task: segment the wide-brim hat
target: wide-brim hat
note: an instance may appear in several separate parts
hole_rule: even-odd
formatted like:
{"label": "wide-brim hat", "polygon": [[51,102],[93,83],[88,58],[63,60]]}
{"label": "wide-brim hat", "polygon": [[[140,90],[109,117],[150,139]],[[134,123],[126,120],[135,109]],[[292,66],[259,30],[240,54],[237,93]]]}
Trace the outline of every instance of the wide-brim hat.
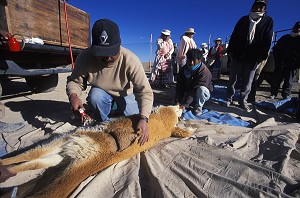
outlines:
{"label": "wide-brim hat", "polygon": [[121,41],[119,28],[117,24],[112,21],[108,19],[100,19],[94,23],[92,30],[92,44],[91,48],[92,52],[92,55],[96,56],[100,56],[107,57],[114,56],[118,54],[120,49]]}
{"label": "wide-brim hat", "polygon": [[221,41],[222,43],[222,39],[220,38],[218,38],[213,41]]}
{"label": "wide-brim hat", "polygon": [[187,33],[192,34],[196,34],[196,33],[194,29],[195,28],[189,28],[184,32]]}
{"label": "wide-brim hat", "polygon": [[206,47],[209,46],[205,43],[202,43],[201,45],[202,47]]}
{"label": "wide-brim hat", "polygon": [[161,33],[167,36],[170,36],[171,35],[171,31],[167,29],[163,29],[163,31],[161,31]]}

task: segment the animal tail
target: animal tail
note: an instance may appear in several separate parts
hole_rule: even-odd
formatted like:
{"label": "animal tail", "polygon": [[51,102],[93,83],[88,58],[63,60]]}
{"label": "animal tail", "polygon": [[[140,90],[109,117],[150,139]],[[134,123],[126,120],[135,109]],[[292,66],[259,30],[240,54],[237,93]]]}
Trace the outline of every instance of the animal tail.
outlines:
{"label": "animal tail", "polygon": [[177,127],[175,127],[172,132],[171,135],[172,137],[176,137],[181,138],[190,137],[192,134],[192,132],[188,131],[188,130]]}

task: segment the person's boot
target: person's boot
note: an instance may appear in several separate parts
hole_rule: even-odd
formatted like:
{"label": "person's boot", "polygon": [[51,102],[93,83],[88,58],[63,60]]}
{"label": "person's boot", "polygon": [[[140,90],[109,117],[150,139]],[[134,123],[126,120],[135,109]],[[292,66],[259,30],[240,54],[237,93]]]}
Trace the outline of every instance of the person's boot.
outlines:
{"label": "person's boot", "polygon": [[202,113],[202,107],[198,106],[195,106],[194,109],[193,114],[196,116],[200,116]]}
{"label": "person's boot", "polygon": [[247,112],[251,112],[252,110],[248,105],[248,104],[243,102],[239,102],[240,108],[241,108],[247,111]]}
{"label": "person's boot", "polygon": [[9,123],[1,122],[0,120],[0,132],[13,132],[18,130],[24,127],[26,125],[23,123]]}

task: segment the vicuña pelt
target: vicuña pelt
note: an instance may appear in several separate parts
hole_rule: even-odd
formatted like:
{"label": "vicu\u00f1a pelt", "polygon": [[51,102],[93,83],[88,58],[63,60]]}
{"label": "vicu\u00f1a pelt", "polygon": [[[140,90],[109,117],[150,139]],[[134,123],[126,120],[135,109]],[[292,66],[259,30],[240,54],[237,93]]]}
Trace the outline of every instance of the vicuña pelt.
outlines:
{"label": "vicu\u00f1a pelt", "polygon": [[156,145],[161,140],[172,136],[183,138],[191,135],[190,131],[175,127],[182,112],[179,106],[160,106],[150,114],[148,127],[149,133],[149,141],[141,146],[137,143],[141,133],[133,128],[139,120],[139,115],[134,115],[126,117],[121,117],[109,122],[92,127],[80,127],[73,131],[61,134],[54,138],[34,144],[35,146],[13,157],[5,158],[0,160],[0,183],[22,171],[41,169],[45,169],[58,166],[64,164],[60,169],[60,173],[53,178],[50,184],[44,185],[39,190],[20,196],[23,197],[57,197],[61,198],[69,196],[81,182],[90,176],[95,174],[113,164],[129,158]]}

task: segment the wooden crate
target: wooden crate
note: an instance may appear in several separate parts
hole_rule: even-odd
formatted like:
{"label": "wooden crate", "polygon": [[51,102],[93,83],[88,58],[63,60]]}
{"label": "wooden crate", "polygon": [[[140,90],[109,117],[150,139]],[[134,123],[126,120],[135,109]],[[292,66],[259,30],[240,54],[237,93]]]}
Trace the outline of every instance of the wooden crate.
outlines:
{"label": "wooden crate", "polygon": [[[12,34],[20,34],[26,37],[37,37],[43,40],[45,44],[48,44],[60,46],[68,46],[68,39],[65,19],[64,10],[64,3],[59,0],[0,0],[0,28],[9,32]],[[90,44],[90,16],[85,12],[68,4],[67,5],[68,22],[71,38],[72,47],[81,48],[87,48]]]}

